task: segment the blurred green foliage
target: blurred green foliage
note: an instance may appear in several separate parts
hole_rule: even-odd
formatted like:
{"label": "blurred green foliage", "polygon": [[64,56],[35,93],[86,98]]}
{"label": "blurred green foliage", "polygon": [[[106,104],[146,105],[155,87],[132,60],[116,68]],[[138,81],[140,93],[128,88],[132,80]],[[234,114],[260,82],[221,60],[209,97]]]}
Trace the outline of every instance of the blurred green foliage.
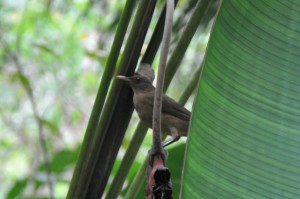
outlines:
{"label": "blurred green foliage", "polygon": [[[45,168],[43,164],[43,158],[38,137],[38,129],[25,87],[31,86],[36,103],[36,109],[42,121],[45,137],[47,141],[47,147],[51,155],[51,166],[55,197],[60,198],[65,197],[66,192],[79,149],[79,146],[92,105],[98,84],[110,45],[115,27],[111,25],[118,16],[125,1],[102,2],[90,7],[86,16],[81,15],[88,7],[88,1],[53,1],[49,9],[47,1],[1,1],[0,44],[0,87],[1,91],[0,106],[0,126],[1,138],[0,142],[1,160],[0,179],[1,183],[0,198],[14,198],[18,196],[22,198],[38,198],[47,197],[48,193],[45,189]],[[23,73],[19,72],[17,64],[21,67]]]}
{"label": "blurred green foliage", "polygon": [[[46,185],[46,173],[39,135],[38,125],[32,108],[36,109],[43,127],[43,133],[50,156],[51,164],[51,178],[54,184],[54,198],[64,198],[66,194],[88,119],[103,70],[109,52],[116,27],[126,0],[108,0],[100,1],[78,0],[73,1],[33,0],[29,1],[3,0],[0,4],[0,88],[1,92],[0,103],[0,198],[46,198],[50,195]],[[169,92],[176,100],[188,81],[191,73],[199,66],[208,39],[207,35],[195,37],[184,60],[184,65],[176,76]],[[143,161],[151,142],[151,137],[148,135],[127,179],[131,180]],[[112,174],[114,174],[138,120],[135,113],[130,124]],[[159,0],[157,7],[158,11],[154,13],[154,19],[146,39],[148,41],[164,2]],[[185,11],[180,9],[176,12],[175,19],[183,24],[175,29],[174,39],[179,32],[185,21],[181,17]],[[32,88],[35,105],[31,104],[28,88]],[[184,0],[179,2],[179,7],[185,7],[188,1]],[[156,58],[154,66],[158,63]],[[192,107],[190,102],[187,107]]]}

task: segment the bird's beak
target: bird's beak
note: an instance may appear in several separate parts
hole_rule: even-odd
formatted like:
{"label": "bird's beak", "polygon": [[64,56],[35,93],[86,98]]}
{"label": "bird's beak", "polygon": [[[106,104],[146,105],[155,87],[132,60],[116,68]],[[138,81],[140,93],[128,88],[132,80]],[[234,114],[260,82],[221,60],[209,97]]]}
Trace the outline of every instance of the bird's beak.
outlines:
{"label": "bird's beak", "polygon": [[115,77],[126,82],[130,82],[130,79],[129,78],[125,76],[119,76],[121,75]]}

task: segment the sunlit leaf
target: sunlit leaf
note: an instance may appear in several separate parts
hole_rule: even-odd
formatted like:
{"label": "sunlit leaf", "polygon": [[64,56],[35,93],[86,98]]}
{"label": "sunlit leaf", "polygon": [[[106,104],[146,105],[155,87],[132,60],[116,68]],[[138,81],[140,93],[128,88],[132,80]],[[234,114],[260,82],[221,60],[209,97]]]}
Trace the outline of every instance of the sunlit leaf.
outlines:
{"label": "sunlit leaf", "polygon": [[87,92],[91,92],[94,93],[96,91],[98,84],[99,77],[97,73],[93,72],[85,72],[81,74],[80,80],[81,82],[85,88],[86,93]]}
{"label": "sunlit leaf", "polygon": [[77,122],[82,119],[83,116],[80,110],[75,108],[75,109],[72,110],[71,114],[71,118],[72,122],[75,122],[73,123]]}

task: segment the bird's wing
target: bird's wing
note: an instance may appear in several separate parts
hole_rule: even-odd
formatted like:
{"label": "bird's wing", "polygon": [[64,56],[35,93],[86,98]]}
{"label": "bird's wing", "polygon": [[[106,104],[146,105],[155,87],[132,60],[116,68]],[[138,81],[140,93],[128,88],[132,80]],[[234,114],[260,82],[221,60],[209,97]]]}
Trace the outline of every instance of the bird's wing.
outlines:
{"label": "bird's wing", "polygon": [[183,106],[178,103],[171,98],[165,95],[163,96],[162,105],[162,112],[166,114],[172,115],[186,121],[189,121],[190,119],[191,114],[189,110],[188,110]]}

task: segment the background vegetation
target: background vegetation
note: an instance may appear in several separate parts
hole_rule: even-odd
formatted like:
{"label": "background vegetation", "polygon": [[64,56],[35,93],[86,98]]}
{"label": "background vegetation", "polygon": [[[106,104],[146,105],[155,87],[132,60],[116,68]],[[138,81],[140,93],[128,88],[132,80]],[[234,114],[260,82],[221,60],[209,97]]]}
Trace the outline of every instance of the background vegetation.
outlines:
{"label": "background vegetation", "polygon": [[[65,198],[73,172],[79,150],[98,87],[111,46],[120,16],[126,1],[111,0],[95,1],[90,0],[60,1],[47,0],[42,1],[32,0],[15,1],[5,0],[0,2],[1,9],[0,14],[0,88],[1,92],[0,105],[0,198],[14,198],[18,196],[22,198],[48,198],[50,191],[47,185],[47,169],[51,170],[54,198]],[[209,28],[200,27],[189,47],[180,68],[171,85],[168,94],[177,100],[181,92],[191,78],[191,74],[198,68],[201,62],[208,38]],[[196,1],[179,0],[175,15],[171,51],[191,14]],[[127,179],[126,187],[142,163],[151,143],[151,136],[147,135]],[[138,121],[136,114],[134,113],[111,175],[114,175]],[[142,53],[144,53],[165,1],[158,1],[146,38]],[[155,70],[158,62],[157,56],[153,63]],[[192,101],[188,101],[187,108],[191,108]],[[47,168],[44,162],[49,162],[51,168]]]}

